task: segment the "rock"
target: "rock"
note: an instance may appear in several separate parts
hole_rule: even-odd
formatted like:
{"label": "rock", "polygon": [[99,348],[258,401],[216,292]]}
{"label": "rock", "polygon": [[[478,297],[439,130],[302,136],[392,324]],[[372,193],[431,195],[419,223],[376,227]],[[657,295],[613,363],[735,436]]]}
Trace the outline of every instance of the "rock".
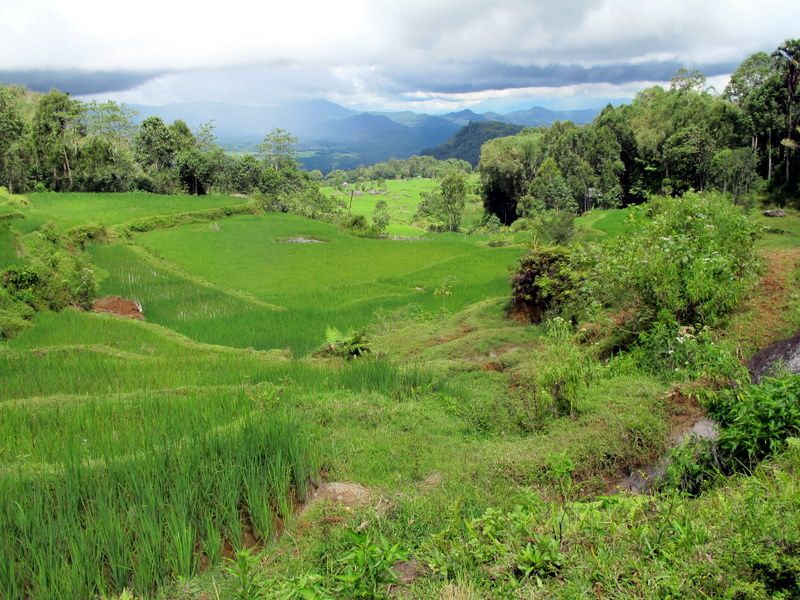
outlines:
{"label": "rock", "polygon": [[365,506],[369,504],[371,500],[371,492],[366,488],[358,484],[341,482],[328,482],[321,485],[316,489],[311,498],[312,502],[324,501],[343,506],[348,509]]}
{"label": "rock", "polygon": [[764,376],[768,376],[772,371],[779,367],[787,369],[793,373],[800,373],[800,333],[788,339],[780,341],[761,350],[752,357],[747,366],[750,373],[751,379],[754,383],[758,383]]}
{"label": "rock", "polygon": [[762,214],[767,217],[786,217],[787,215],[786,211],[782,209],[767,209],[769,210],[764,210]]}

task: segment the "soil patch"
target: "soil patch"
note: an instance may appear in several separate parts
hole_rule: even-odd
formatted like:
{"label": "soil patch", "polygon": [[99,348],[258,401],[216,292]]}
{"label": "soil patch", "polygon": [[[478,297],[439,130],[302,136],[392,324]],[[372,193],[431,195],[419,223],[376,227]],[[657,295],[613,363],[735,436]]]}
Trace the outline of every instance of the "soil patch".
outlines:
{"label": "soil patch", "polygon": [[787,250],[774,250],[765,253],[766,270],[753,297],[745,306],[755,317],[734,326],[734,336],[745,343],[745,347],[761,349],[776,341],[776,337],[786,326],[785,314],[790,307],[793,284],[791,280],[793,274],[800,264],[800,249],[791,249]]}
{"label": "soil patch", "polygon": [[366,506],[371,502],[372,496],[371,492],[366,488],[358,484],[342,482],[327,482],[322,484],[314,491],[309,504],[324,501],[342,506],[349,510],[353,508]]}
{"label": "soil patch", "polygon": [[106,296],[94,300],[92,304],[92,312],[111,314],[117,316],[140,320],[144,319],[142,307],[138,302],[118,296]]}
{"label": "soil patch", "polygon": [[393,565],[392,569],[397,578],[396,585],[404,586],[413,584],[426,573],[428,569],[422,561],[411,559],[397,562]]}
{"label": "soil patch", "polygon": [[281,240],[285,243],[296,243],[300,244],[317,243],[325,243],[323,240],[301,236],[297,236]]}
{"label": "soil patch", "polygon": [[668,442],[668,451],[650,462],[632,469],[627,475],[611,483],[608,487],[609,492],[613,493],[622,491],[636,494],[648,493],[655,482],[665,474],[669,465],[669,450],[678,446],[691,437],[702,439],[715,439],[719,433],[715,424],[703,414],[701,407],[692,394],[686,393],[678,388],[674,388],[668,395],[670,434]]}

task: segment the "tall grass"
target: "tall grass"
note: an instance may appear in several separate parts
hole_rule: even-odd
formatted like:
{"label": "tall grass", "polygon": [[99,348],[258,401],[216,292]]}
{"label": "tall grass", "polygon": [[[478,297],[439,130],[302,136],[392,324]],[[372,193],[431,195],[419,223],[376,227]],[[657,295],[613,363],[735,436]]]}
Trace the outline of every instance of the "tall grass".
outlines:
{"label": "tall grass", "polygon": [[302,427],[286,414],[254,411],[229,427],[181,429],[181,424],[164,412],[150,417],[162,420],[161,431],[144,432],[132,454],[115,454],[116,449],[132,450],[127,444],[107,444],[96,459],[88,459],[76,444],[65,444],[46,472],[20,464],[0,478],[0,598],[89,598],[133,588],[138,595],[149,596],[166,580],[196,574],[201,561],[213,564],[219,561],[227,544],[234,550],[242,545],[245,530],[261,540],[269,539],[278,521],[288,516],[293,498],[303,500],[313,471],[310,448]]}

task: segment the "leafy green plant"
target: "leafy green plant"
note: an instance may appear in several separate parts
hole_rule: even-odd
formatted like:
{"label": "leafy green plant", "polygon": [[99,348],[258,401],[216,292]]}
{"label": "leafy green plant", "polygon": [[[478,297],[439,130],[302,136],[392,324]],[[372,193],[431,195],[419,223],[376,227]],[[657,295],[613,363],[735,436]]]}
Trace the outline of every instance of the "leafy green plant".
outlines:
{"label": "leafy green plant", "polygon": [[553,575],[557,572],[563,561],[564,557],[560,551],[558,539],[548,536],[537,536],[534,541],[528,542],[519,554],[517,562],[517,569],[523,577],[534,577],[539,578]]}
{"label": "leafy green plant", "polygon": [[281,583],[273,596],[275,600],[332,600],[333,597],[326,588],[323,582],[323,578],[317,574],[303,574],[287,579]]}
{"label": "leafy green plant", "polygon": [[403,551],[398,544],[392,544],[382,535],[375,539],[367,532],[348,531],[347,534],[351,544],[350,548],[339,561],[339,571],[337,578],[340,582],[340,593],[349,598],[378,598],[387,597],[386,586],[396,581],[396,575],[393,570],[394,563],[406,559],[408,553]]}
{"label": "leafy green plant", "polygon": [[234,580],[235,586],[233,592],[235,600],[261,600],[266,598],[265,587],[265,583],[263,577],[259,571],[259,560],[249,549],[242,549],[237,552],[234,559],[229,559],[229,563],[227,570]]}
{"label": "leafy green plant", "polygon": [[326,342],[322,349],[318,351],[317,355],[324,355],[339,356],[347,358],[351,358],[360,357],[371,352],[368,340],[365,332],[350,330],[343,332],[333,326],[327,326],[325,336]]}
{"label": "leafy green plant", "polygon": [[453,295],[453,290],[455,283],[455,276],[448,276],[443,279],[439,285],[434,291],[434,296],[442,298],[442,308],[446,310],[446,299]]}
{"label": "leafy green plant", "polygon": [[525,315],[533,322],[540,322],[549,311],[568,311],[568,306],[581,298],[581,283],[584,276],[583,271],[579,269],[573,259],[574,253],[572,249],[564,246],[535,246],[520,259],[518,267],[511,278],[512,292],[512,304],[515,311]]}

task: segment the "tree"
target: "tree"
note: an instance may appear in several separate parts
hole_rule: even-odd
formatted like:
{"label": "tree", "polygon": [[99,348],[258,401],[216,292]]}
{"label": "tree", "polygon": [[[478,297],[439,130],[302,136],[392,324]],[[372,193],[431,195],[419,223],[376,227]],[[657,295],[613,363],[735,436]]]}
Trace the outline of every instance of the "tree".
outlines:
{"label": "tree", "polygon": [[543,161],[530,185],[528,195],[524,200],[522,214],[527,215],[535,211],[538,206],[550,210],[565,210],[574,213],[578,211],[578,206],[555,160],[549,157]]}
{"label": "tree", "polygon": [[772,180],[773,142],[773,133],[781,130],[784,118],[781,111],[783,88],[783,84],[774,64],[774,59],[765,52],[757,52],[746,59],[735,70],[725,91],[724,96],[738,106],[742,111],[747,129],[751,138],[751,145],[755,152],[766,154],[765,173],[767,181]]}
{"label": "tree", "polygon": [[732,193],[735,202],[743,195],[748,193],[757,179],[757,159],[755,151],[751,148],[724,148],[713,157],[711,166],[712,176],[723,193]]}
{"label": "tree", "polygon": [[794,109],[798,101],[798,95],[800,91],[800,38],[787,40],[772,54],[785,87],[786,95],[786,138],[781,142],[785,149],[785,172],[786,182],[790,181],[791,172],[790,167],[793,151],[797,144],[793,138],[795,132],[794,127]]}
{"label": "tree", "polygon": [[134,154],[138,162],[145,168],[152,168],[160,170],[172,167],[177,147],[174,137],[161,118],[156,116],[152,116],[145,119],[141,124],[134,140]]}
{"label": "tree", "polygon": [[673,192],[677,194],[691,188],[702,190],[707,180],[713,154],[712,141],[707,131],[702,125],[692,124],[681,129],[672,135],[664,142],[663,151],[663,159],[666,175]]}
{"label": "tree", "polygon": [[175,152],[179,152],[197,148],[198,144],[197,140],[188,125],[184,120],[178,119],[173,122],[168,128],[170,134],[173,141]]}
{"label": "tree", "polygon": [[176,156],[175,163],[182,184],[191,194],[200,195],[205,195],[214,182],[215,178],[221,169],[221,165],[224,155],[220,149],[202,153],[198,148],[194,147],[179,152]]}
{"label": "tree", "polygon": [[34,146],[41,176],[47,179],[54,190],[62,191],[71,189],[73,180],[72,165],[77,151],[78,141],[81,135],[79,125],[83,108],[80,102],[74,100],[67,94],[53,90],[42,96],[37,105],[33,117],[33,134]]}
{"label": "tree", "polygon": [[373,226],[377,231],[382,232],[386,229],[390,221],[390,216],[386,200],[381,199],[376,202],[372,215],[372,220]]}
{"label": "tree", "polygon": [[295,168],[297,164],[296,157],[296,146],[298,142],[297,138],[289,132],[283,129],[275,128],[267,134],[261,144],[259,144],[259,150],[266,163],[273,169],[278,170],[286,168]]}
{"label": "tree", "polygon": [[417,216],[431,220],[434,228],[449,231],[458,231],[465,207],[467,194],[467,178],[464,172],[451,168],[440,180],[439,190],[430,193],[424,194],[417,211]]}
{"label": "tree", "polygon": [[100,192],[114,192],[129,191],[133,186],[134,163],[130,152],[126,149],[116,149],[113,139],[107,136],[90,135],[81,144],[78,152],[75,171],[75,187],[83,191]]}
{"label": "tree", "polygon": [[239,157],[232,159],[227,168],[226,181],[227,187],[232,191],[247,194],[259,188],[262,180],[263,166],[253,155],[246,154]]}
{"label": "tree", "polygon": [[19,155],[20,145],[25,129],[25,124],[20,103],[11,89],[0,86],[0,185],[5,185],[12,193],[19,182],[15,176],[15,167]]}

